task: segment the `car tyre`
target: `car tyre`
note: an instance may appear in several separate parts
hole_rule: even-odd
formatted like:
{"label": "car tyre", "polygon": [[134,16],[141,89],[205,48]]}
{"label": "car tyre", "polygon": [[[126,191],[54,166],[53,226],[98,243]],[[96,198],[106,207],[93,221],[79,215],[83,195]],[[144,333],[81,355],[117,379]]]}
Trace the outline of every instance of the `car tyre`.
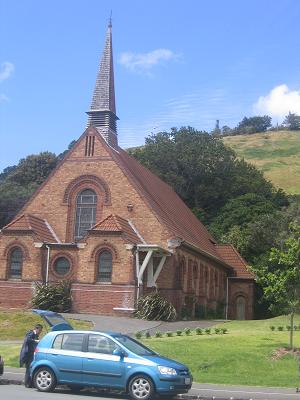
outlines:
{"label": "car tyre", "polygon": [[33,380],[34,385],[36,389],[42,392],[50,392],[54,391],[55,388],[57,383],[55,374],[54,373],[50,368],[46,367],[41,367],[35,372]]}
{"label": "car tyre", "polygon": [[131,380],[130,380],[128,388],[129,393],[130,397],[134,400],[150,400],[148,399],[154,398],[153,397],[155,393],[154,385],[152,381],[148,376],[142,374],[134,376]]}

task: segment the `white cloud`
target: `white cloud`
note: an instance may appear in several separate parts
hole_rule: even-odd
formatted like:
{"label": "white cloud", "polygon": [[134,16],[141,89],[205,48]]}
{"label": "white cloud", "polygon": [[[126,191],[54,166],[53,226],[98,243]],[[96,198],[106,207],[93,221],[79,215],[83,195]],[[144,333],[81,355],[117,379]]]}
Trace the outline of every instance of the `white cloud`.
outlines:
{"label": "white cloud", "polygon": [[0,82],[5,80],[9,78],[12,74],[13,73],[15,68],[14,69],[14,64],[13,64],[10,62],[3,62],[0,67]]}
{"label": "white cloud", "polygon": [[281,84],[272,89],[268,95],[259,97],[258,101],[254,104],[253,108],[255,113],[262,114],[267,114],[273,117],[277,118],[282,119],[290,112],[300,115],[300,90],[290,90],[286,84]]}
{"label": "white cloud", "polygon": [[127,68],[132,71],[139,72],[144,72],[148,73],[153,67],[164,62],[172,60],[178,60],[180,56],[179,54],[176,54],[172,51],[168,49],[157,49],[147,53],[139,53],[125,52],[121,53],[119,59],[119,63],[123,65]]}

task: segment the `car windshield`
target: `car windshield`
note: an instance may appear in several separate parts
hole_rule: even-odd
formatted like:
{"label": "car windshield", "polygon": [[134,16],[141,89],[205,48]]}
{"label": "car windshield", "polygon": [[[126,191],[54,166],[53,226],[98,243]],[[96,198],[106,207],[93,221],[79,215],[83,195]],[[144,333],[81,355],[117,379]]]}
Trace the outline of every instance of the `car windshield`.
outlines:
{"label": "car windshield", "polygon": [[113,337],[116,339],[116,340],[130,351],[140,356],[152,356],[158,354],[153,351],[130,337],[125,335],[117,335]]}

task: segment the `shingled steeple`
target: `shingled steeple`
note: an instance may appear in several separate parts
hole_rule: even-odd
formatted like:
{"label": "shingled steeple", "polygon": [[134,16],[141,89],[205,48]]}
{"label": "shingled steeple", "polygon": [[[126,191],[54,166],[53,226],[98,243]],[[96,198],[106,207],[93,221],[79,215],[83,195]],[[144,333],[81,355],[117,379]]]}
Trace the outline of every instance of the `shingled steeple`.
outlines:
{"label": "shingled steeple", "polygon": [[90,110],[87,112],[88,116],[88,126],[92,125],[96,127],[108,144],[114,147],[118,146],[117,135],[117,131],[116,122],[118,118],[116,114],[114,80],[113,59],[112,42],[112,24],[110,19],[107,31],[105,47],[104,48],[98,72]]}

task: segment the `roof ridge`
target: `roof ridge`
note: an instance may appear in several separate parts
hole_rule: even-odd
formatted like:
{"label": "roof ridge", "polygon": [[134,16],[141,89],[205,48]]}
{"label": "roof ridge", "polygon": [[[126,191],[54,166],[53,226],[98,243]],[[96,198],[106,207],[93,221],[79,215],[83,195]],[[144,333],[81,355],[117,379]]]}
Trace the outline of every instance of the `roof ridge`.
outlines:
{"label": "roof ridge", "polygon": [[252,275],[252,272],[250,271],[248,271],[249,264],[246,261],[238,251],[232,244],[229,244],[232,248],[235,253],[244,264],[247,269],[247,272],[250,272]]}
{"label": "roof ridge", "polygon": [[13,224],[18,221],[23,217],[25,218],[25,214],[21,214],[20,216],[17,216],[17,218],[12,220],[12,221],[3,227],[2,230],[7,228],[11,226]]}

